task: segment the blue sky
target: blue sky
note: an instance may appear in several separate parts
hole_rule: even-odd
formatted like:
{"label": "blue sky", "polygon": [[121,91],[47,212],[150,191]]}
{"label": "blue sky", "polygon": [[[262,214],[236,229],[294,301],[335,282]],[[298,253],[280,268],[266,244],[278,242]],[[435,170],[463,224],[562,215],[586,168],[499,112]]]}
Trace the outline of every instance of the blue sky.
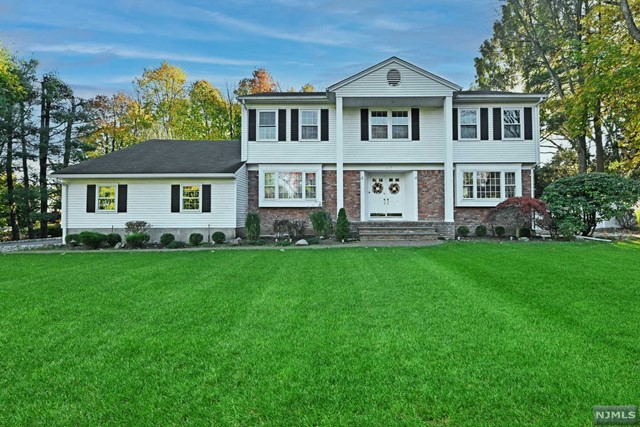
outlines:
{"label": "blue sky", "polygon": [[23,56],[32,55],[41,61],[41,70],[55,71],[82,96],[131,90],[131,81],[147,68],[157,67],[163,59],[183,68],[191,80],[205,79],[222,88],[226,83],[233,85],[259,67],[266,67],[284,88],[299,87],[308,81],[320,90],[361,70],[394,55],[466,87],[474,80],[473,60],[482,41],[491,36],[493,21],[498,18],[499,0],[344,0],[340,1],[294,0],[249,1],[245,0],[208,1],[144,0],[0,0],[0,41],[7,47]]}

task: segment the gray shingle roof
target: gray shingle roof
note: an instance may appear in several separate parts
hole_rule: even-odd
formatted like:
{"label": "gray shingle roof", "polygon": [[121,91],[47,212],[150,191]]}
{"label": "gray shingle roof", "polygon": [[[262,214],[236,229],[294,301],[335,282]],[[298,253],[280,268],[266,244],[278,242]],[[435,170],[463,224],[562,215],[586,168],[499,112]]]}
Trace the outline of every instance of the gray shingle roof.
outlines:
{"label": "gray shingle roof", "polygon": [[483,90],[468,90],[464,91],[458,91],[454,93],[456,94],[467,95],[528,95],[528,93],[514,92],[505,91]]}
{"label": "gray shingle roof", "polygon": [[154,140],[149,140],[130,147],[62,169],[52,175],[110,174],[114,175],[129,174],[167,174],[234,173],[242,166],[240,140],[216,141]]}
{"label": "gray shingle roof", "polygon": [[289,97],[324,96],[328,94],[325,92],[263,92],[259,93],[251,94],[242,96],[241,98],[252,98],[273,97]]}

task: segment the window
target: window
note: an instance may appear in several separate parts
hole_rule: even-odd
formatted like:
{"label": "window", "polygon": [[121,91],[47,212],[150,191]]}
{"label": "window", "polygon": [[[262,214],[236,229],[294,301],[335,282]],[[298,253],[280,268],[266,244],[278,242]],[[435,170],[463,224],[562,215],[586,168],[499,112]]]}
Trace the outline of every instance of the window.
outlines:
{"label": "window", "polygon": [[478,139],[478,109],[459,109],[459,131],[460,139]]}
{"label": "window", "polygon": [[276,140],[276,111],[259,111],[258,114],[259,119],[258,120],[259,124],[258,137],[259,140]]}
{"label": "window", "polygon": [[408,111],[392,111],[392,139],[409,139],[409,118]]}
{"label": "window", "polygon": [[321,173],[320,168],[313,170],[268,170],[261,173],[260,206],[320,206],[321,198],[319,175]]}
{"label": "window", "polygon": [[408,110],[395,111],[379,111],[373,110],[370,114],[371,116],[370,121],[371,129],[370,133],[371,139],[376,140],[396,139],[401,140],[408,140],[410,135],[409,123],[410,123]]}
{"label": "window", "polygon": [[183,185],[182,188],[182,211],[200,211],[200,185]]}
{"label": "window", "polygon": [[522,109],[502,109],[503,121],[503,139],[522,139]]}
{"label": "window", "polygon": [[300,115],[300,140],[319,140],[319,110],[301,110]]}
{"label": "window", "polygon": [[108,186],[98,186],[97,209],[98,211],[111,212],[116,212],[116,185],[110,185]]}
{"label": "window", "polygon": [[468,169],[468,166],[457,170],[457,206],[495,206],[501,201],[507,198],[517,196],[521,194],[521,186],[519,166],[511,165],[512,169],[500,170],[500,165],[493,169],[484,169],[484,166],[478,165],[476,169]]}
{"label": "window", "polygon": [[505,172],[505,198],[515,197],[516,193],[516,181],[515,172]]}
{"label": "window", "polygon": [[388,134],[387,111],[371,111],[371,135],[372,139],[388,139]]}

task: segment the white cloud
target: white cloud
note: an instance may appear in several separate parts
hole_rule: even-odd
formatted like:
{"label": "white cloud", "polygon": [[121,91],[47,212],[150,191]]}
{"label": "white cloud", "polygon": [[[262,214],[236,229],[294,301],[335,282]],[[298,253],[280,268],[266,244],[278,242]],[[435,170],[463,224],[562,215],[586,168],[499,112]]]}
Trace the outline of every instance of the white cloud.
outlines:
{"label": "white cloud", "polygon": [[208,64],[223,65],[238,65],[242,66],[246,65],[250,66],[255,65],[258,61],[208,56],[183,54],[168,52],[135,49],[114,45],[86,43],[71,43],[67,44],[56,44],[52,45],[40,44],[35,44],[28,47],[28,51],[41,52],[66,53],[85,55],[111,55],[123,58],[144,59],[158,59],[172,61],[181,61]]}

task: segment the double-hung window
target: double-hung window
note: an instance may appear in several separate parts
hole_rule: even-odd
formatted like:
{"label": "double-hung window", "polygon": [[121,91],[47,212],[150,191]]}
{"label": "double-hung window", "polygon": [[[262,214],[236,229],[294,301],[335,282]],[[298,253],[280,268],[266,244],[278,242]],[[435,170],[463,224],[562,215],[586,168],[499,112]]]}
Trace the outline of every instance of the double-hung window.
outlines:
{"label": "double-hung window", "polygon": [[116,212],[116,196],[117,186],[113,185],[99,185],[97,188],[97,210],[101,212]]}
{"label": "double-hung window", "polygon": [[478,127],[479,127],[479,109],[459,109],[459,131],[460,139],[463,140],[467,139],[472,140],[478,139],[479,135]]}
{"label": "double-hung window", "polygon": [[258,139],[268,141],[275,141],[277,134],[277,126],[276,117],[277,115],[275,110],[271,111],[258,111]]}
{"label": "double-hung window", "polygon": [[260,202],[261,206],[320,206],[321,201],[320,180],[320,169],[308,169],[279,170],[273,170],[269,169],[261,172],[260,188],[261,198]]}
{"label": "double-hung window", "polygon": [[182,211],[199,212],[200,210],[200,185],[182,185]]}
{"label": "double-hung window", "polygon": [[300,140],[319,140],[319,110],[300,110]]}
{"label": "double-hung window", "polygon": [[457,188],[457,204],[460,206],[495,206],[501,201],[511,197],[515,197],[521,194],[520,170],[518,166],[514,166],[511,170],[506,170],[498,168],[494,169],[485,168],[481,166],[477,168],[464,168],[458,171],[457,176],[458,187]]}
{"label": "double-hung window", "polygon": [[513,109],[503,108],[502,111],[503,139],[522,139],[523,132],[522,131],[522,108],[517,108]]}
{"label": "double-hung window", "polygon": [[393,110],[389,111],[383,110],[372,110],[370,114],[370,134],[372,140],[408,140],[410,135],[409,122],[409,110]]}

